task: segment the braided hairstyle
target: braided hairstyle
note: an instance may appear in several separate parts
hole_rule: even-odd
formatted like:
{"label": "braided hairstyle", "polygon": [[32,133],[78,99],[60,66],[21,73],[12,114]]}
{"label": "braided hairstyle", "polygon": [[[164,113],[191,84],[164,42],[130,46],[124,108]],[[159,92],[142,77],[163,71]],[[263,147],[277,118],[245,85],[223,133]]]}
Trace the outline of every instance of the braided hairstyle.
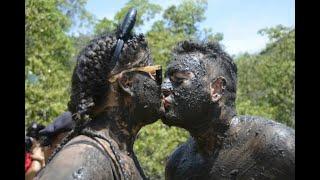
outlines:
{"label": "braided hairstyle", "polygon": [[110,89],[110,85],[108,78],[112,75],[120,72],[125,69],[144,66],[152,64],[152,59],[150,55],[150,51],[147,45],[147,43],[143,34],[136,35],[131,33],[124,44],[118,61],[119,65],[115,67],[112,63],[113,53],[115,50],[117,43],[117,37],[115,33],[113,34],[103,35],[89,42],[89,44],[82,50],[77,58],[77,63],[74,69],[71,82],[71,93],[70,100],[68,104],[68,109],[73,115],[73,119],[75,122],[75,126],[62,141],[49,159],[49,162],[54,156],[67,142],[80,133],[87,123],[95,117],[94,110],[100,107],[104,104],[107,97],[107,93]]}
{"label": "braided hairstyle", "polygon": [[[115,51],[117,39],[115,35],[106,35],[93,40],[83,50],[77,58],[77,63],[72,76],[72,81],[71,98],[67,108],[73,113],[84,111],[91,115],[93,109],[100,106],[104,102],[106,93],[108,90],[110,85],[107,80],[111,72],[117,73],[125,69],[141,66],[147,64],[150,59],[150,53],[144,37],[141,33],[140,35],[134,35],[130,37],[123,47],[119,62],[120,66],[116,67],[114,70],[112,65],[110,65],[114,50]],[[143,54],[140,52],[146,52]]]}

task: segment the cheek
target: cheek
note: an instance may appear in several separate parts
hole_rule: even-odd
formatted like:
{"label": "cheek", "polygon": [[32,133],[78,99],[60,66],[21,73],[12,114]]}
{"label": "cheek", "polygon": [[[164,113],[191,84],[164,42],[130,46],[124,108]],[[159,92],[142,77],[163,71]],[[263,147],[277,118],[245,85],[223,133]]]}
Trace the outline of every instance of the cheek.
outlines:
{"label": "cheek", "polygon": [[143,81],[140,81],[135,88],[136,89],[137,89],[136,93],[137,97],[136,101],[140,104],[150,105],[152,104],[156,104],[160,103],[160,87],[156,82],[152,80],[147,79]]}
{"label": "cheek", "polygon": [[179,109],[185,109],[195,111],[197,111],[197,109],[201,109],[208,101],[210,97],[203,85],[199,82],[195,81],[189,81],[188,84],[186,82],[183,87],[182,85],[181,87],[176,89],[175,97],[175,101],[177,102]]}

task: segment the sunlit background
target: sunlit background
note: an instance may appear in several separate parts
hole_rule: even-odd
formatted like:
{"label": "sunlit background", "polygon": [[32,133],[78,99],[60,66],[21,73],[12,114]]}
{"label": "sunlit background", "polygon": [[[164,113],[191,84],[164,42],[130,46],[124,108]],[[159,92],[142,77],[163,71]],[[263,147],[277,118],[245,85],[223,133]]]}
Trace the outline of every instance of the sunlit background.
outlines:
{"label": "sunlit background", "polygon": [[[266,117],[285,124],[291,127],[295,128],[295,111],[294,107],[295,89],[295,2],[291,0],[180,0],[69,0],[26,0],[26,20],[25,31],[26,35],[25,44],[26,48],[25,85],[26,92],[25,125],[27,126],[34,121],[46,125],[52,122],[55,117],[67,110],[70,93],[70,79],[79,51],[92,39],[97,36],[114,31],[117,25],[129,8],[136,7],[138,11],[138,16],[134,31],[138,33],[145,33],[155,63],[160,64],[165,68],[170,58],[170,53],[175,44],[182,40],[193,39],[205,42],[215,41],[220,43],[224,48],[234,59],[238,68],[237,113],[242,115],[246,114]],[[153,124],[143,128],[140,132],[134,146],[135,151],[146,174],[152,179],[164,179],[164,169],[167,158],[179,144],[185,142],[189,135],[185,130],[167,126],[158,121]]]}
{"label": "sunlit background", "polygon": [[[204,14],[206,19],[204,21],[197,24],[200,28],[210,28],[215,32],[222,32],[224,36],[222,42],[225,46],[228,53],[233,54],[244,52],[254,53],[264,48],[268,40],[267,38],[257,34],[258,30],[267,27],[272,27],[281,24],[288,27],[294,27],[295,23],[295,0],[269,0],[265,1],[257,0],[208,0],[207,8]],[[118,0],[114,1],[106,0],[89,0],[85,7],[90,12],[99,20],[104,18],[113,19],[115,15],[128,1],[126,0]],[[165,9],[172,5],[179,5],[182,0],[151,0],[148,2],[158,4],[164,9]],[[77,36],[80,33],[91,33],[93,26],[89,27],[73,27],[70,32]],[[161,12],[153,19],[152,19],[143,26],[139,28],[139,32],[147,32],[151,27],[153,23],[161,17]]]}

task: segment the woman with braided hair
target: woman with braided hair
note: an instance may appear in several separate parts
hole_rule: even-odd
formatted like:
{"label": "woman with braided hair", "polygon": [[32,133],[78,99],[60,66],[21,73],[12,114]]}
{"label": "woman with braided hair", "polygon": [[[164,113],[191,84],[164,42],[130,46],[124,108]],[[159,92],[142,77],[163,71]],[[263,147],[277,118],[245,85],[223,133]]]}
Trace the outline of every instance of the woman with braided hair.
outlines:
{"label": "woman with braided hair", "polygon": [[72,82],[71,97],[68,106],[69,111],[73,114],[73,119],[75,123],[75,127],[61,143],[60,147],[56,149],[45,168],[41,170],[36,179],[39,179],[146,179],[133,151],[133,144],[139,130],[146,125],[155,122],[160,116],[161,100],[160,102],[161,66],[152,66],[152,61],[146,40],[143,35],[136,35],[130,32],[135,21],[136,11],[131,9],[125,19],[115,34],[105,35],[91,41],[88,46],[83,49],[79,56],[72,78]]}

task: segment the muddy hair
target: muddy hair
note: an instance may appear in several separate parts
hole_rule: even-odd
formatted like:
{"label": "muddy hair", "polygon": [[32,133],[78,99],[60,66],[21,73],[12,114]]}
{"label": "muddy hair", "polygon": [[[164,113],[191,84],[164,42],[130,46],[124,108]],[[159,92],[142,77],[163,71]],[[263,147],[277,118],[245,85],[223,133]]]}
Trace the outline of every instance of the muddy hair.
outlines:
{"label": "muddy hair", "polygon": [[188,53],[195,53],[199,52],[206,56],[203,59],[208,75],[210,81],[214,80],[215,77],[221,76],[225,77],[227,82],[226,89],[224,97],[225,97],[224,101],[225,105],[230,107],[235,110],[235,105],[237,86],[237,67],[232,58],[224,51],[219,43],[215,42],[210,42],[206,43],[193,41],[188,39],[187,41],[183,41],[179,43],[175,48],[173,52],[175,56]]}
{"label": "muddy hair", "polygon": [[111,63],[114,51],[116,47],[117,37],[114,33],[101,36],[94,39],[80,52],[77,58],[77,63],[74,69],[71,81],[71,93],[70,100],[68,103],[68,109],[73,115],[72,117],[75,122],[75,126],[61,142],[59,146],[57,147],[48,160],[50,162],[57,152],[70,140],[81,133],[81,132],[86,126],[96,115],[94,112],[95,109],[100,107],[105,102],[107,93],[110,89],[110,84],[108,80],[110,76],[118,73],[125,69],[144,66],[152,64],[152,59],[150,55],[150,51],[147,45],[145,38],[142,34],[137,35],[133,34],[129,35],[122,49],[121,54],[119,59],[119,63],[116,67]]}
{"label": "muddy hair", "polygon": [[[111,71],[115,74],[121,71],[121,70],[139,66],[143,66],[150,63],[151,59],[149,50],[147,47],[147,43],[143,35],[132,35],[124,45],[119,61],[119,65],[115,70],[110,64],[116,44],[117,39],[114,34],[110,34],[92,40],[80,53],[77,59],[77,63],[72,76],[71,91],[71,96],[68,105],[69,112],[75,113],[81,111],[86,111],[91,116],[92,110],[102,104],[105,99],[106,92],[108,91],[110,85],[106,79],[110,76]],[[141,58],[139,52],[146,52]]]}

